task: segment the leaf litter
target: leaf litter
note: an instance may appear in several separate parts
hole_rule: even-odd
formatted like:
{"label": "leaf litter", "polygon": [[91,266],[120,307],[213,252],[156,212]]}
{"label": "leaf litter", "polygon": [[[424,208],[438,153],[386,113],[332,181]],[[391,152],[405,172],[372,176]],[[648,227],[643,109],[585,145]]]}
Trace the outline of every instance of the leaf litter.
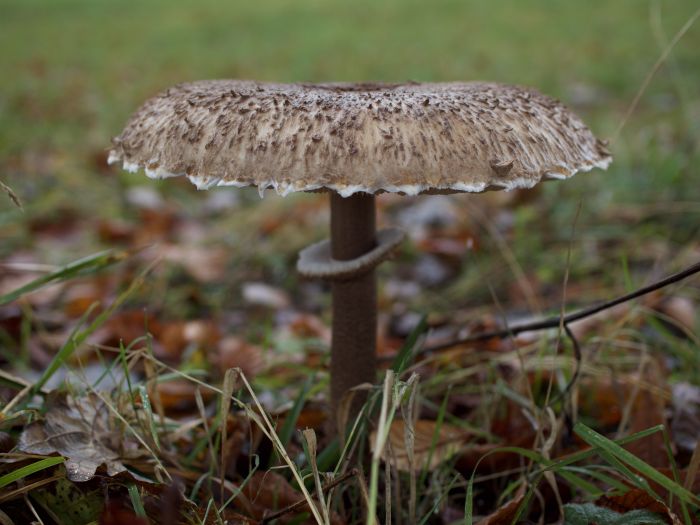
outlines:
{"label": "leaf litter", "polygon": [[[0,307],[0,336],[6,361],[22,377],[32,378],[50,364],[80,323],[93,321],[149,262],[159,258],[148,279],[65,360],[72,373],[57,372],[50,388],[0,418],[0,430],[11,436],[0,474],[10,472],[34,457],[65,457],[65,466],[31,474],[23,482],[27,487],[48,479],[45,496],[28,496],[42,514],[63,506],[55,495],[67,491],[103,523],[145,519],[135,509],[142,507],[150,519],[174,524],[160,514],[167,489],[180,494],[176,511],[210,524],[219,518],[256,524],[279,512],[281,523],[327,518],[321,500],[326,498],[330,523],[361,521],[370,494],[368,469],[348,477],[350,467],[362,467],[363,441],[375,444],[380,393],[358,439],[347,449],[333,439],[324,388],[330,334],[323,295],[316,285],[287,279],[295,261],[272,253],[292,253],[302,244],[291,234],[272,241],[287,226],[289,213],[311,228],[322,222],[320,199],[265,204],[242,234],[227,225],[206,233],[199,223],[220,208],[205,202],[201,216],[182,214],[155,190],[130,193],[134,217],[92,224],[94,238],[110,247],[137,248],[117,260],[94,259],[95,266],[63,274],[56,285],[40,287]],[[464,520],[467,482],[474,473],[475,523],[510,523],[516,515],[546,522],[561,519],[551,483],[539,483],[538,469],[586,449],[571,431],[574,420],[583,420],[615,439],[661,424],[671,426],[671,458],[660,432],[626,444],[628,449],[671,479],[674,460],[685,477],[697,446],[697,412],[692,387],[674,385],[674,377],[689,369],[697,300],[692,285],[678,292],[667,290],[571,325],[584,354],[580,377],[569,393],[565,389],[575,367],[572,343],[554,330],[530,335],[454,344],[444,351],[413,355],[409,366],[421,376],[413,423],[402,417],[392,420],[379,461],[376,504],[396,517],[408,512],[427,523],[452,523]],[[414,205],[423,207],[405,224],[414,242],[398,260],[379,298],[385,317],[380,320],[380,352],[385,363],[393,359],[421,318],[420,309],[429,310],[427,345],[504,328],[503,317],[463,290],[478,290],[469,270],[492,248],[489,233],[449,196],[427,205],[420,200],[386,200],[379,214],[411,216]],[[555,485],[569,513],[572,505],[604,506],[593,494],[623,495],[633,493],[624,476],[590,457],[571,470],[555,470]],[[6,295],[49,272],[56,272],[66,260],[48,260],[31,251],[2,261],[11,271],[0,274],[0,287]],[[231,392],[235,400],[227,409],[221,395],[226,369],[239,368],[252,383],[254,391]],[[228,235],[260,238],[260,254],[222,249],[217,240]],[[642,508],[641,498],[620,514],[644,509],[673,524],[684,511],[673,503]],[[506,319],[524,319],[521,292],[504,281]],[[499,217],[494,226],[505,236],[513,235],[513,210],[492,211],[486,202],[479,214]],[[13,516],[27,517],[21,484],[12,484],[8,502]],[[72,247],[80,221],[68,221],[55,241]],[[292,429],[284,444],[290,462],[282,463],[273,433],[285,427]],[[535,278],[543,303],[557,305],[556,289]],[[10,403],[22,385],[0,388],[2,403]],[[55,235],[45,220],[34,223],[36,234]],[[499,276],[483,266],[479,271],[498,288]],[[309,447],[302,430],[313,427],[316,447]],[[305,380],[314,385],[294,408]],[[542,416],[549,405],[557,417],[554,424]],[[596,281],[598,298],[605,295],[606,286]],[[235,206],[244,213],[247,203],[243,197]],[[82,489],[74,492],[58,478]],[[522,455],[546,451],[547,457]]]}

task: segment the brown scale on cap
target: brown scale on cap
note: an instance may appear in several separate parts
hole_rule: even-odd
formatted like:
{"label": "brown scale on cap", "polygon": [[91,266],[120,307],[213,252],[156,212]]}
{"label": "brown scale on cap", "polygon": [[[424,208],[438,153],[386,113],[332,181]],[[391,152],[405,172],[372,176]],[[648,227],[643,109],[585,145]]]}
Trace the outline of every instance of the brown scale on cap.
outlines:
{"label": "brown scale on cap", "polygon": [[271,187],[281,193],[328,189],[346,196],[359,192],[375,193],[383,191],[404,193],[477,191],[531,187],[544,178],[566,178],[581,170],[606,167],[612,159],[608,151],[575,114],[557,101],[528,88],[491,83],[391,84],[277,84],[230,80],[216,80],[177,85],[150,99],[135,113],[120,136],[114,139],[110,162],[122,161],[126,169],[144,168],[153,177],[186,175],[200,188],[219,185]]}

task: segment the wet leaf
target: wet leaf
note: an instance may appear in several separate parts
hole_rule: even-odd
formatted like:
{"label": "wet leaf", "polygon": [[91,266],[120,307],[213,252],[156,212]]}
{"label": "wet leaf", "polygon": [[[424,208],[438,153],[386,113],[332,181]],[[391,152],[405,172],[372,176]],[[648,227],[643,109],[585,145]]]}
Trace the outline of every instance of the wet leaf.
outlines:
{"label": "wet leaf", "polygon": [[583,504],[569,504],[564,506],[565,514],[565,523],[568,525],[589,525],[593,524],[600,525],[667,525],[666,521],[662,516],[643,510],[636,510],[621,514],[609,509],[597,506],[591,503]]}
{"label": "wet leaf", "polygon": [[623,494],[610,496],[604,495],[599,498],[594,502],[597,506],[606,508],[621,513],[626,513],[633,510],[645,510],[649,512],[665,516],[673,523],[680,522],[667,506],[650,496],[646,491],[636,488],[630,490]]}
{"label": "wet leaf", "polygon": [[31,495],[40,505],[62,525],[85,525],[97,520],[103,507],[104,497],[99,489],[91,490],[79,486],[64,478],[59,478],[56,482],[47,488],[34,489]]}
{"label": "wet leaf", "polygon": [[43,419],[29,424],[22,432],[18,445],[18,450],[26,453],[44,455],[59,454],[66,458],[67,478],[72,481],[87,481],[93,477],[97,468],[104,465],[110,477],[126,470],[121,461],[127,441],[120,425],[115,421],[105,403],[95,395],[84,395],[78,398],[59,393],[52,393],[47,400],[47,409]]}

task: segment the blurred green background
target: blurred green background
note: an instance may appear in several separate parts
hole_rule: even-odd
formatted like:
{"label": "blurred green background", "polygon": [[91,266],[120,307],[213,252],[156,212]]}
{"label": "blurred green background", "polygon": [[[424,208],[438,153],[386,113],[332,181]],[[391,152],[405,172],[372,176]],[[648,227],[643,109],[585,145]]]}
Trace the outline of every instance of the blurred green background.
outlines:
{"label": "blurred green background", "polygon": [[[612,137],[642,82],[666,45],[698,7],[697,0],[486,1],[442,0],[262,0],[258,1],[182,0],[1,0],[0,7],[0,177],[24,201],[25,212],[18,211],[0,194],[0,258],[26,248],[42,248],[27,225],[63,220],[67,212],[88,224],[107,217],[129,216],[122,194],[133,184],[152,184],[173,197],[186,214],[205,197],[179,183],[156,183],[105,165],[106,150],[129,116],[143,100],[171,84],[203,78],[246,78],[281,81],[436,81],[480,79],[532,85],[572,106],[601,138]],[[691,28],[656,75],[625,128],[611,146],[616,159],[609,171],[589,173],[562,184],[548,184],[539,200],[549,204],[516,211],[516,254],[518,233],[537,229],[543,213],[568,236],[579,201],[584,203],[577,228],[582,237],[624,240],[625,258],[646,258],[649,241],[660,239],[669,244],[669,254],[697,240],[700,187],[700,25]],[[538,244],[528,241],[519,256],[546,257]],[[90,237],[87,241],[69,244],[72,256],[89,250]],[[68,259],[51,251],[47,258]],[[319,232],[310,232],[300,245]]]}

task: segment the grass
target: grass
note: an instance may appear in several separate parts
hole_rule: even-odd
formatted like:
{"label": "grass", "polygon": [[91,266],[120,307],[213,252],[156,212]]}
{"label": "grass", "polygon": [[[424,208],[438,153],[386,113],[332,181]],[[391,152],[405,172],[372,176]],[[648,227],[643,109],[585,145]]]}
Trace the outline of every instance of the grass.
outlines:
{"label": "grass", "polygon": [[[700,26],[692,26],[673,50],[611,148],[616,160],[608,171],[581,175],[563,184],[545,184],[530,202],[514,204],[495,195],[455,197],[458,221],[479,246],[458,259],[456,273],[445,285],[425,286],[399,306],[425,315],[398,354],[382,388],[375,385],[366,408],[370,424],[358,424],[347,443],[328,442],[295,432],[307,406],[323,402],[324,374],[305,352],[310,340],[275,334],[274,312],[250,309],[240,297],[241,283],[262,280],[288,292],[296,309],[326,313],[327,295],[298,281],[292,270],[297,249],[326,234],[327,211],[317,195],[259,199],[255,191],[236,192],[238,201],[224,212],[208,212],[210,193],[197,192],[181,181],[154,182],[104,166],[105,151],[132,111],[147,97],[172,84],[193,79],[230,77],[280,81],[438,81],[483,79],[533,85],[573,106],[601,137],[613,137],[648,70],[697,7],[696,0],[607,2],[414,0],[269,0],[265,2],[199,0],[0,0],[0,120],[0,262],[29,254],[47,270],[39,279],[0,293],[0,306],[11,308],[29,293],[42,294],[50,284],[76,285],[107,279],[111,306],[76,318],[42,373],[27,383],[2,376],[15,399],[3,408],[0,427],[18,433],[23,420],[41,415],[45,385],[67,364],[90,365],[75,350],[107,325],[119,306],[156,313],[156,320],[225,319],[234,334],[265,346],[268,360],[304,356],[300,364],[270,367],[249,383],[235,372],[207,370],[206,353],[192,344],[180,369],[154,357],[152,327],[143,322],[137,340],[92,348],[109,366],[97,383],[123,368],[124,376],[106,402],[127,436],[133,434],[151,455],[129,468],[156,481],[172,471],[183,477],[190,522],[220,523],[262,472],[281,472],[308,504],[305,517],[327,524],[339,508],[357,522],[383,520],[387,514],[421,523],[447,522],[447,510],[465,509],[453,522],[466,523],[520,497],[516,515],[526,517],[551,484],[550,473],[583,501],[638,485],[669,505],[682,500],[681,517],[688,523],[698,499],[679,482],[620,447],[662,431],[657,427],[617,438],[585,399],[596,395],[595,384],[628,385],[664,397],[663,384],[652,389],[639,364],[653,354],[669,366],[672,380],[697,382],[697,336],[680,339],[657,313],[643,306],[603,324],[581,342],[586,353],[581,380],[594,382],[571,395],[582,405],[574,409],[541,393],[551,387],[555,399],[573,370],[570,343],[557,344],[548,336],[525,344],[459,349],[413,362],[425,326],[464,325],[477,319],[525,316],[535,313],[522,290],[529,283],[543,309],[559,309],[565,272],[569,271],[566,308],[613,296],[642,284],[656,269],[691,262],[698,248],[700,129]],[[120,220],[144,230],[170,214],[187,226],[196,225],[197,249],[226,248],[225,277],[209,282],[194,281],[182,267],[164,260],[147,280],[137,272],[155,257],[143,245],[187,243],[193,231],[171,227],[122,250],[100,234],[100,224]],[[407,421],[409,449],[412,415],[436,421],[428,458],[437,453],[441,426],[451,424],[467,434],[460,457],[409,475],[384,460],[393,416]],[[33,334],[53,331],[46,308],[23,303],[20,343],[0,328],[1,355],[29,357]],[[157,385],[183,378],[196,386],[197,413],[185,428],[164,411]],[[55,457],[17,466],[0,464],[0,485],[54,486],[43,477],[63,459]],[[152,505],[166,496],[137,481],[113,481],[136,516],[154,516]],[[246,420],[247,465],[221,483],[229,453],[223,446]],[[537,438],[526,446],[502,446],[498,426],[525,422],[538,426]],[[565,433],[567,416],[581,418],[569,439],[592,446],[587,450],[558,449],[552,458],[545,432]],[[145,186],[155,190],[167,212],[147,217],[124,196]],[[380,283],[405,272],[425,255],[414,245],[401,260],[381,269]],[[357,462],[360,471],[316,503],[324,473],[346,475]],[[381,197],[381,220],[392,222],[410,202]],[[294,401],[283,416],[268,410],[286,398]],[[136,418],[116,408],[124,391]],[[476,471],[495,457],[500,462],[495,472]],[[373,454],[366,447],[372,429],[376,431]],[[98,387],[89,383],[74,390],[77,395]],[[685,296],[700,299],[696,288],[687,287]],[[687,468],[698,470],[697,450]],[[11,504],[25,496],[21,486]],[[49,501],[29,495],[25,502]],[[521,458],[509,464],[503,454]]]}

